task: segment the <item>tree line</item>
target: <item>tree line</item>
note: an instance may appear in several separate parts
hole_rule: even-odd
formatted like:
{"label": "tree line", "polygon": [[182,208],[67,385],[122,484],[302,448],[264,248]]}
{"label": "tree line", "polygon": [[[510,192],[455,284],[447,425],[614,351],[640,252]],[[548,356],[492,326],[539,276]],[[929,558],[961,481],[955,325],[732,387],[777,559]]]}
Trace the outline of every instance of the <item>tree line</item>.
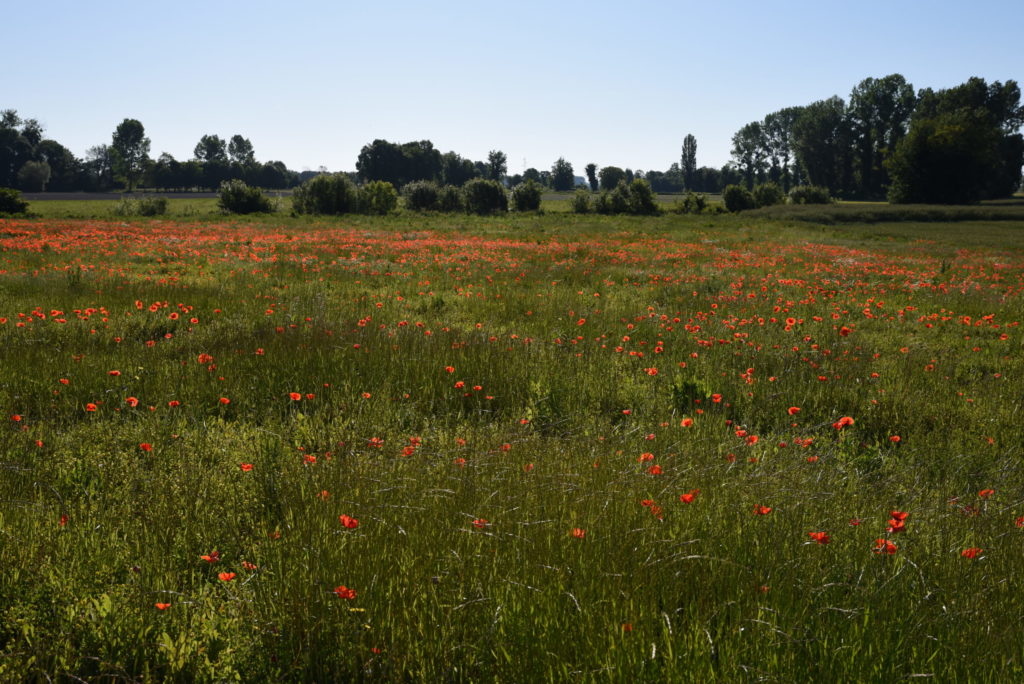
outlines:
{"label": "tree line", "polygon": [[261,188],[278,189],[293,187],[319,172],[295,172],[279,161],[256,162],[252,143],[239,134],[226,141],[217,135],[203,135],[195,147],[192,160],[179,161],[166,152],[155,159],[150,158],[151,143],[141,122],[127,117],[115,128],[110,143],[92,146],[81,159],[58,142],[44,137],[44,129],[36,119],[22,119],[13,108],[0,112],[0,187],[18,188],[26,191],[101,192],[122,188],[130,191],[140,187],[172,191],[218,188],[223,182],[236,179]]}
{"label": "tree line", "polygon": [[786,191],[797,185],[821,186],[840,198],[928,203],[967,203],[1010,195],[1020,187],[1024,152],[1024,139],[1018,131],[1024,123],[1024,109],[1020,102],[1020,89],[1015,81],[989,83],[977,76],[956,87],[936,91],[928,87],[916,92],[901,74],[894,74],[881,78],[866,78],[853,88],[848,100],[835,96],[803,106],[785,108],[743,126],[732,138],[732,163],[747,188],[774,181]]}

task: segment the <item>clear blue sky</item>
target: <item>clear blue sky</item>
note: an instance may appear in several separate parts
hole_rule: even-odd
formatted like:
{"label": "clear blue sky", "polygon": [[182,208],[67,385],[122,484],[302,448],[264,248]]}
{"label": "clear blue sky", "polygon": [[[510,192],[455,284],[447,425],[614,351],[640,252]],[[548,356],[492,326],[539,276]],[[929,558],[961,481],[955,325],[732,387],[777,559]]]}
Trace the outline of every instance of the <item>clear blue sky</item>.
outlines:
{"label": "clear blue sky", "polygon": [[115,126],[127,117],[140,119],[152,141],[152,156],[165,152],[187,160],[202,134],[243,135],[252,140],[258,160],[282,160],[293,169],[353,170],[360,147],[378,137],[401,142],[429,138],[439,149],[482,160],[492,148],[507,153],[510,173],[522,172],[525,163],[543,170],[563,155],[581,176],[586,163],[663,170],[679,158],[682,138],[692,132],[698,141],[698,164],[719,166],[729,160],[730,138],[739,127],[777,109],[849,92],[861,79],[901,72],[916,88],[953,86],[976,74],[990,81],[1024,80],[1024,0],[930,1],[926,0],[653,2],[493,2],[459,0],[440,2],[219,1],[129,2],[33,1],[4,3],[2,36],[8,68],[0,72],[0,106],[42,121],[48,134],[81,157],[90,146],[109,142]]}

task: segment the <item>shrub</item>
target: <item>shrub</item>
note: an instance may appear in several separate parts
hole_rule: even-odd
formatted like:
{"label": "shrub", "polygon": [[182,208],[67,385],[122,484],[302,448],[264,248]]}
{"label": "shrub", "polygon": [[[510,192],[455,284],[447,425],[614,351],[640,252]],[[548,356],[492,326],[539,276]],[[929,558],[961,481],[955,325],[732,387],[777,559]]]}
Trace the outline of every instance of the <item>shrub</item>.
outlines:
{"label": "shrub", "polygon": [[359,190],[359,207],[364,214],[385,215],[396,209],[398,202],[398,194],[392,183],[385,181],[370,181]]}
{"label": "shrub", "polygon": [[782,189],[775,182],[768,182],[755,186],[753,194],[757,207],[761,207],[772,206],[785,203],[786,197]]}
{"label": "shrub", "polygon": [[463,186],[466,212],[483,215],[508,211],[508,198],[504,187],[497,181],[477,178],[469,181]]}
{"label": "shrub", "polygon": [[827,188],[816,186],[797,186],[790,191],[789,196],[791,204],[831,204],[833,201]]}
{"label": "shrub", "polygon": [[407,209],[415,211],[431,211],[439,209],[439,203],[441,191],[437,184],[431,181],[415,181],[404,186],[403,191],[404,202]]}
{"label": "shrub", "polygon": [[708,209],[707,196],[702,193],[698,194],[688,191],[681,202],[677,206],[678,213],[693,214],[699,214]]}
{"label": "shrub", "polygon": [[653,215],[658,213],[659,209],[652,189],[648,181],[642,178],[636,178],[629,184],[629,212],[636,215]]}
{"label": "shrub", "polygon": [[625,180],[620,180],[619,182],[611,192],[609,198],[609,213],[616,214],[620,214],[629,213],[631,204],[630,199],[630,190]]}
{"label": "shrub", "polygon": [[516,211],[536,211],[540,209],[542,194],[542,187],[530,178],[526,182],[516,185],[512,192],[512,200],[513,206]]}
{"label": "shrub", "polygon": [[591,193],[587,190],[581,187],[576,190],[571,203],[572,211],[578,214],[584,214],[588,213],[592,210],[591,201]]}
{"label": "shrub", "polygon": [[600,214],[612,214],[611,192],[605,188],[599,193],[594,202],[594,210]]}
{"label": "shrub", "polygon": [[756,208],[756,203],[754,197],[751,192],[742,186],[734,185],[728,185],[723,192],[723,201],[728,211],[733,212],[737,212]]}
{"label": "shrub", "polygon": [[217,204],[223,211],[240,214],[259,213],[269,213],[273,211],[273,207],[269,198],[265,196],[259,188],[251,187],[242,181],[237,179],[221,182]]}
{"label": "shrub", "polygon": [[452,185],[446,185],[439,190],[437,206],[439,210],[443,212],[459,212],[463,211],[465,207],[464,194],[460,187]]}
{"label": "shrub", "polygon": [[296,213],[301,214],[339,215],[358,211],[359,201],[359,192],[347,175],[340,173],[335,174],[321,174],[312,178],[296,188],[293,194],[293,208]]}
{"label": "shrub", "polygon": [[154,216],[166,214],[168,203],[166,198],[162,197],[145,197],[138,199],[131,199],[123,198],[116,204],[112,210],[113,214],[119,216]]}
{"label": "shrub", "polygon": [[0,214],[18,214],[25,213],[28,208],[28,202],[22,199],[21,195],[17,190],[10,188],[0,188]]}

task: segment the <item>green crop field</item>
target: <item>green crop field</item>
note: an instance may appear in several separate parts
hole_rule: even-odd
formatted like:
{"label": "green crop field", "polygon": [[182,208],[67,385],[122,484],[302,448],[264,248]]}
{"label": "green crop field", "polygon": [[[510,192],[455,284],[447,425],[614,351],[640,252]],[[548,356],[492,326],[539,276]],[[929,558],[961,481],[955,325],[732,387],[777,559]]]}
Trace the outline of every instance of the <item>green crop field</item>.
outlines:
{"label": "green crop field", "polygon": [[1024,353],[1024,221],[978,216],[955,222],[813,222],[790,215],[599,217],[558,212],[492,217],[400,214],[384,217],[230,219],[215,214],[214,200],[173,200],[168,215],[151,220],[111,216],[109,204],[33,203],[34,218],[0,220],[0,418],[0,679],[7,681],[353,681],[893,681],[907,679],[1011,681],[1024,679],[1024,574]]}

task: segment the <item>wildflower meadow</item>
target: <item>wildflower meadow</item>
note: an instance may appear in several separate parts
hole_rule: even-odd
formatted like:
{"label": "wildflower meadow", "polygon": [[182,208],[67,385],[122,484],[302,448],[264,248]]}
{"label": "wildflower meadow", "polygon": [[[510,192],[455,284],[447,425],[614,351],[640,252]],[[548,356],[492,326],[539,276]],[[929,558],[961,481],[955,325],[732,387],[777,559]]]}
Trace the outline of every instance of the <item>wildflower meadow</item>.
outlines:
{"label": "wildflower meadow", "polygon": [[737,216],[598,217],[551,214],[488,218],[415,215],[331,219],[183,217],[169,220],[38,218],[0,220],[0,403],[0,676],[5,680],[781,681],[1011,680],[1023,678],[1024,555],[1024,356],[1024,244],[1016,221],[827,225]]}

